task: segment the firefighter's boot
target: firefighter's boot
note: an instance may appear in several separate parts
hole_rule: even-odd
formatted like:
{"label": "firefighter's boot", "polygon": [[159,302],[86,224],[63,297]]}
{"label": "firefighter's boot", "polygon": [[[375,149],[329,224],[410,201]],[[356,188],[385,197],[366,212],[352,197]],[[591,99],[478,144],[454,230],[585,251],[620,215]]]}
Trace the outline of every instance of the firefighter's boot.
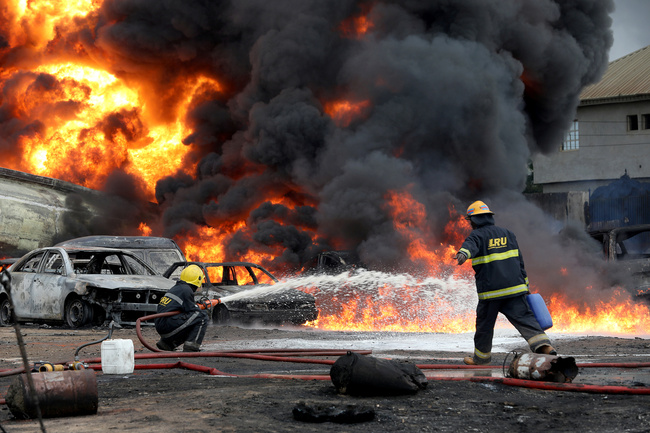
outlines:
{"label": "firefighter's boot", "polygon": [[550,345],[543,345],[536,349],[535,353],[545,354],[550,355],[557,356],[557,353],[555,349]]}
{"label": "firefighter's boot", "polygon": [[484,365],[489,364],[489,361],[485,362],[478,362],[475,358],[471,356],[466,356],[468,357],[464,357],[463,362],[467,365]]}
{"label": "firefighter's boot", "polygon": [[183,348],[183,352],[199,352],[200,350],[200,344],[193,342],[185,342]]}
{"label": "firefighter's boot", "polygon": [[175,349],[175,347],[166,342],[162,339],[156,343],[156,347],[161,350],[164,351],[174,351]]}

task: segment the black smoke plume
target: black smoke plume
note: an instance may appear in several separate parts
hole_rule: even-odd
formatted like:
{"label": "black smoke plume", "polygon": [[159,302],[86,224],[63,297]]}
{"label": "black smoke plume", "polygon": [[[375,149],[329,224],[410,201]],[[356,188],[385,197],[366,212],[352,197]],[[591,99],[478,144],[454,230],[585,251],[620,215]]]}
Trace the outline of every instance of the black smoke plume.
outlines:
{"label": "black smoke plume", "polygon": [[[196,170],[193,176],[172,172],[156,185],[156,197],[162,210],[163,236],[178,237],[206,224],[215,227],[232,220],[246,221],[248,225],[230,238],[224,259],[235,259],[251,249],[272,248],[282,251],[268,267],[297,268],[317,250],[332,248],[357,250],[363,262],[373,267],[398,269],[412,265],[406,253],[406,241],[395,228],[387,201],[391,193],[407,192],[426,208],[426,230],[442,243],[450,206],[461,212],[475,199],[487,200],[495,209],[498,223],[511,224],[526,247],[529,266],[536,272],[557,265],[566,252],[554,239],[559,227],[522,196],[530,155],[550,150],[562,140],[575,113],[581,88],[598,80],[606,68],[613,37],[610,29],[613,0],[273,0],[208,1],[106,0],[95,15],[78,20],[75,31],[53,41],[50,48],[80,47],[117,77],[145,84],[148,105],[158,107],[156,115],[164,121],[183,96],[178,85],[187,75],[204,74],[221,82],[224,91],[197,102],[185,120],[193,132],[184,139]],[[5,101],[0,109],[1,150],[10,152],[12,136],[37,132],[39,124],[15,121]],[[329,103],[342,100],[365,103],[363,113],[341,125],[326,112]],[[106,129],[120,127],[121,116],[104,125]],[[540,253],[548,248],[560,254],[551,259]],[[282,197],[284,205],[273,204],[269,199]]]}

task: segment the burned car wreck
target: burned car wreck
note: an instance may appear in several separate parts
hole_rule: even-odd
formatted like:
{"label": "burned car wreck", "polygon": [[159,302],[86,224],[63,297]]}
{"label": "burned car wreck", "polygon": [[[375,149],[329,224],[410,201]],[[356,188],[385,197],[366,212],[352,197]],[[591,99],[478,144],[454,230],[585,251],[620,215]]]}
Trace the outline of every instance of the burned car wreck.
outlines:
{"label": "burned car wreck", "polygon": [[70,239],[64,242],[59,243],[53,246],[64,246],[97,247],[112,248],[129,251],[145,262],[158,273],[161,274],[172,264],[179,261],[185,261],[186,259],[182,251],[176,242],[170,238],[146,236],[119,236],[98,235],[94,236],[88,236]]}
{"label": "burned car wreck", "polygon": [[18,260],[8,269],[11,276],[11,293],[15,311],[11,311],[7,294],[3,287],[0,291],[0,325],[7,326],[17,321],[62,322],[73,329],[91,324],[100,324],[109,319],[120,325],[133,325],[139,317],[155,312],[159,300],[174,283],[156,273],[148,265],[128,251],[95,247],[71,247],[48,247],[31,251]]}
{"label": "burned car wreck", "polygon": [[353,271],[359,269],[366,268],[366,266],[360,259],[356,252],[352,251],[325,251],[319,253],[304,264],[299,273],[306,275],[324,274],[333,275],[339,274],[348,271]]}
{"label": "burned car wreck", "polygon": [[173,280],[178,280],[182,269],[191,264],[199,266],[205,274],[205,281],[195,294],[198,302],[204,299],[220,299],[221,303],[215,306],[212,311],[212,319],[214,324],[241,323],[288,324],[300,325],[317,319],[319,313],[313,295],[291,288],[272,287],[280,281],[263,267],[249,262],[179,262],[172,265],[163,275]]}

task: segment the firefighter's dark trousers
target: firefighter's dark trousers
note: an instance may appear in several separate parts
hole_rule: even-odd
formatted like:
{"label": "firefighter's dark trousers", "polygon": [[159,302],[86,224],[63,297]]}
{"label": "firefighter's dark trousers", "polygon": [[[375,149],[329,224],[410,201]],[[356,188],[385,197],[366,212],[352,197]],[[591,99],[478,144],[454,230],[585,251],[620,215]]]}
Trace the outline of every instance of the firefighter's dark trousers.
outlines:
{"label": "firefighter's dark trousers", "polygon": [[156,322],[156,329],[163,341],[174,348],[186,342],[201,344],[207,329],[209,319],[208,314],[203,310],[186,313],[182,313],[172,316],[159,318]]}
{"label": "firefighter's dark trousers", "polygon": [[478,364],[485,364],[490,362],[494,327],[498,313],[502,313],[517,330],[526,341],[533,352],[545,345],[550,345],[550,340],[541,328],[526,299],[527,293],[513,297],[489,300],[480,300],[477,307],[476,328],[474,339],[475,349],[473,359]]}

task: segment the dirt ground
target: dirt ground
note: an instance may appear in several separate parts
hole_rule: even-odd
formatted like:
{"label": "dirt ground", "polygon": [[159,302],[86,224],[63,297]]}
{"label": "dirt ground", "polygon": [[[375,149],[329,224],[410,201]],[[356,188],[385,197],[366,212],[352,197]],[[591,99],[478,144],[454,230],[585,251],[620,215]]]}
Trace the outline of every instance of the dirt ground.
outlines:
{"label": "dirt ground", "polygon": [[[501,376],[506,353],[495,355],[494,369],[441,371],[433,370],[426,389],[413,394],[399,396],[357,397],[338,394],[331,380],[273,379],[215,375],[178,368],[156,369],[136,369],[133,374],[113,375],[97,371],[98,414],[44,419],[46,432],[99,432],[122,431],[189,432],[223,431],[228,432],[335,432],[495,432],[559,431],[604,432],[650,432],[650,395],[640,395],[557,391],[507,385],[488,381],[475,382],[464,379],[480,376]],[[108,334],[106,328],[73,330],[51,326],[21,325],[21,331],[31,363],[73,361],[75,351],[83,344],[99,340]],[[650,340],[637,338],[584,337],[559,345],[560,356],[580,355],[578,364],[589,362],[650,362]],[[275,362],[236,358],[199,357],[184,360],[192,363],[215,368],[224,373],[241,376],[266,373],[289,375],[316,375],[329,377],[329,366],[320,364]],[[650,387],[648,369],[582,368],[573,383],[626,386],[636,390]],[[203,345],[291,338],[297,331],[282,329],[248,329],[231,326],[223,327],[211,326]],[[373,419],[357,423],[324,422],[311,423],[295,419],[292,411],[300,402],[317,409],[329,408],[344,409],[350,406],[374,415]],[[381,355],[410,360],[418,365],[439,363],[461,365],[465,353],[395,350]],[[10,369],[22,366],[14,328],[0,328],[0,369]],[[6,432],[39,432],[41,428],[38,420],[16,420],[6,405],[1,405],[0,424]],[[128,338],[134,340],[135,354],[152,353],[142,345],[134,329],[118,329],[113,332],[113,338]],[[320,341],[324,350],[337,333],[303,330],[299,338]],[[84,347],[78,352],[82,361],[100,357],[100,344]],[[18,376],[0,377],[0,392],[4,397],[9,386]],[[158,337],[151,327],[143,329],[144,340],[154,343]],[[136,360],[136,365],[179,361],[177,356],[166,360]],[[337,355],[317,359],[338,359]]]}

